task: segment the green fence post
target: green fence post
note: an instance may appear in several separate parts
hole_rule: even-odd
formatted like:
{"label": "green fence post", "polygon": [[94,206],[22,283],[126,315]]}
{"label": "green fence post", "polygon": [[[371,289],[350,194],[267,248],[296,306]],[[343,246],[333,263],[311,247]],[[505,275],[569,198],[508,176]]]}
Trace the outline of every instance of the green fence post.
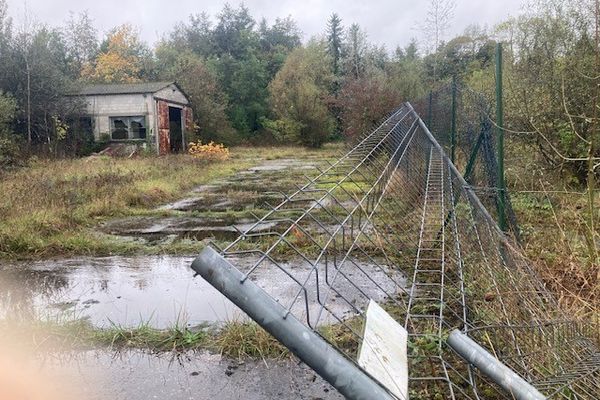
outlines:
{"label": "green fence post", "polygon": [[496,49],[496,121],[497,151],[498,170],[497,172],[498,210],[499,226],[504,232],[507,228],[505,206],[506,193],[504,171],[504,135],[503,112],[503,98],[502,75],[502,44],[497,42]]}
{"label": "green fence post", "polygon": [[457,77],[453,76],[452,81],[452,93],[451,116],[451,159],[452,163],[455,163],[455,158],[456,136],[456,89],[457,91],[456,84],[456,78]]}

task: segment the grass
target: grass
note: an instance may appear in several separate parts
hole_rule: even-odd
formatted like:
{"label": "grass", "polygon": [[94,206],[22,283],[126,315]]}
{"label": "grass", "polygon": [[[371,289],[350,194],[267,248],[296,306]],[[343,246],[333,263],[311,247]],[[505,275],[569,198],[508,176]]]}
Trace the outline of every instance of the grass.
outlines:
{"label": "grass", "polygon": [[177,324],[165,329],[155,329],[145,322],[133,327],[125,327],[116,325],[106,328],[97,328],[84,319],[63,320],[59,319],[46,320],[42,319],[31,322],[0,321],[0,329],[3,341],[19,345],[48,350],[67,350],[105,347],[113,350],[140,349],[153,353],[176,352],[207,350],[235,359],[276,359],[290,357],[290,351],[254,322],[230,321],[219,327],[206,325],[192,328]]}
{"label": "grass", "polygon": [[247,357],[264,359],[271,358],[284,358],[290,355],[289,350],[258,325],[252,322],[229,322],[217,333],[213,339],[213,346],[219,353],[233,358],[242,359]]}
{"label": "grass", "polygon": [[87,320],[81,319],[72,320],[37,320],[33,322],[16,322],[3,321],[0,325],[5,340],[25,346],[42,347],[47,350],[67,350],[102,346],[114,349],[125,349],[132,348],[149,350],[155,352],[195,350],[205,348],[209,340],[209,334],[203,329],[193,330],[177,325],[167,329],[156,329],[145,323],[139,325],[133,328],[128,328],[117,326],[102,329],[92,326]]}
{"label": "grass", "polygon": [[158,158],[119,159],[104,157],[97,157],[73,160],[41,160],[32,163],[30,167],[0,177],[3,190],[0,203],[0,258],[40,258],[59,255],[127,253],[134,250],[134,245],[106,238],[89,229],[106,219],[135,214],[181,197],[194,186],[225,176],[250,165],[250,161],[236,160],[229,162],[200,162],[184,154]]}
{"label": "grass", "polygon": [[164,157],[114,158],[102,156],[79,159],[51,160],[31,160],[29,166],[16,171],[0,173],[0,259],[36,259],[60,256],[121,254],[166,252],[171,253],[192,252],[198,250],[198,244],[188,243],[177,243],[160,248],[146,249],[139,243],[122,241],[108,235],[99,235],[96,228],[99,223],[112,218],[140,215],[157,215],[165,212],[156,210],[157,206],[184,197],[192,187],[217,181],[265,160],[298,157],[305,159],[328,157],[340,146],[328,146],[320,151],[288,147],[234,148],[231,152],[231,159],[224,161],[201,161],[186,155],[172,155]]}
{"label": "grass", "polygon": [[[542,159],[526,145],[511,141],[506,161],[507,169],[507,179],[512,202],[521,230],[525,254],[546,284],[572,316],[584,320],[598,315],[600,308],[600,260],[590,257],[589,245],[594,239],[600,248],[600,231],[590,232],[587,228],[588,213],[584,186],[576,182],[564,171],[548,168]],[[600,193],[596,193],[597,209],[600,209]],[[600,213],[597,213],[596,227],[600,227]]]}

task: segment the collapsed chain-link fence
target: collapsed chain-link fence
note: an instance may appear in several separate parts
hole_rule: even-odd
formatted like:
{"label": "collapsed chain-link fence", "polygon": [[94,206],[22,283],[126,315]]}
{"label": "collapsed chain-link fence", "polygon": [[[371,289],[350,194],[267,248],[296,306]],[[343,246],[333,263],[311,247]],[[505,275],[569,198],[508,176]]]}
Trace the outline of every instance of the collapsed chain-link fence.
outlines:
{"label": "collapsed chain-link fence", "polygon": [[[498,202],[502,196],[506,207],[505,212],[506,216],[507,230],[520,242],[520,233],[515,214],[513,210],[509,194],[498,189],[499,171],[496,142],[497,138],[497,127],[492,116],[495,111],[494,104],[489,101],[484,94],[478,92],[463,84],[456,82],[449,82],[439,86],[436,90],[432,91],[425,97],[415,102],[415,109],[424,120],[432,133],[475,192],[491,215],[498,221]],[[454,129],[452,125],[454,119]]]}
{"label": "collapsed chain-link fence", "polygon": [[[366,312],[370,299],[374,300],[408,331],[408,351],[409,397],[415,399],[488,399],[513,397],[479,370],[468,363],[447,344],[448,334],[455,329],[460,330],[549,398],[590,399],[600,398],[600,370],[597,326],[582,326],[565,315],[524,258],[500,230],[471,185],[466,182],[410,104],[406,103],[387,117],[377,128],[363,136],[356,145],[337,160],[324,166],[293,193],[283,195],[282,201],[227,247],[214,249],[231,265],[243,273],[239,283],[254,282],[260,286],[260,275],[270,275],[269,284],[260,287],[286,311],[277,318],[295,318],[354,363],[363,340]],[[273,328],[271,321],[257,316],[256,320],[268,330]],[[475,124],[471,133],[476,136],[484,126]],[[236,300],[244,309],[244,299]]]}

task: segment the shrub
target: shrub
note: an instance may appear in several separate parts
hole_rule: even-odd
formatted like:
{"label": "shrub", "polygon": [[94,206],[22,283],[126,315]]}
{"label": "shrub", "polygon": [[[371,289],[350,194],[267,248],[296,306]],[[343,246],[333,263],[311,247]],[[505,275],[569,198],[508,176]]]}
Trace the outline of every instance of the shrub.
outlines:
{"label": "shrub", "polygon": [[230,154],[229,149],[222,144],[216,144],[212,141],[207,144],[203,144],[199,141],[197,142],[191,142],[189,145],[189,154],[198,159],[209,160],[217,160],[222,161],[228,159]]}

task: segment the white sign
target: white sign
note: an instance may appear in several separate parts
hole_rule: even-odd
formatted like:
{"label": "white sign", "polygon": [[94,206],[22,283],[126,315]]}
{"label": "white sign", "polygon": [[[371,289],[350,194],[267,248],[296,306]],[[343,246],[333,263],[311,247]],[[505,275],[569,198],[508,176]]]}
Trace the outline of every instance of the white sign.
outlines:
{"label": "white sign", "polygon": [[366,321],[363,342],[359,351],[358,364],[399,399],[408,399],[408,372],[407,349],[407,331],[399,324],[382,308],[371,299],[366,314]]}

